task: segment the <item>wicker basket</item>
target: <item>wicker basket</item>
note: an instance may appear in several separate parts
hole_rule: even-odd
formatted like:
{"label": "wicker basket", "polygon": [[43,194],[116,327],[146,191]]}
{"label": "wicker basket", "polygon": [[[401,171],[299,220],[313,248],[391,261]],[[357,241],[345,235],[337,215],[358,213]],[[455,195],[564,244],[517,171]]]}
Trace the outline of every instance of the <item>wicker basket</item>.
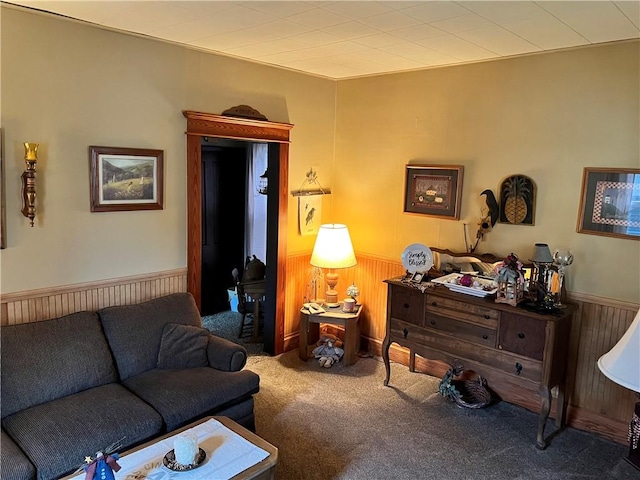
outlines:
{"label": "wicker basket", "polygon": [[475,378],[467,379],[455,379],[464,373],[462,366],[456,365],[448,370],[439,383],[439,391],[442,396],[446,397],[455,402],[458,406],[475,409],[484,407],[488,405],[492,402],[492,397],[490,392],[487,387],[485,379],[479,375],[475,374]]}

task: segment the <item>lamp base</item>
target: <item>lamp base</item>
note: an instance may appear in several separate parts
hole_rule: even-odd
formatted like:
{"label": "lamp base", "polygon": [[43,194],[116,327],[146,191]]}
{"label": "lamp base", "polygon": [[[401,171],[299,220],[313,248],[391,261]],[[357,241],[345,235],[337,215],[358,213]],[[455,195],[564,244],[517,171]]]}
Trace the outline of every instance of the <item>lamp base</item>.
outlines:
{"label": "lamp base", "polygon": [[336,307],[340,305],[338,301],[338,292],[334,289],[330,289],[325,292],[325,305],[329,307]]}
{"label": "lamp base", "polygon": [[[636,469],[640,470],[640,446],[637,442],[638,435],[640,434],[636,429],[640,429],[640,424],[637,423],[636,420],[640,415],[640,402],[635,403],[635,411],[634,418],[631,423],[630,428],[629,454],[629,456],[624,459],[636,468]],[[634,436],[637,441],[634,442]],[[634,449],[634,447],[634,443],[636,445]]]}

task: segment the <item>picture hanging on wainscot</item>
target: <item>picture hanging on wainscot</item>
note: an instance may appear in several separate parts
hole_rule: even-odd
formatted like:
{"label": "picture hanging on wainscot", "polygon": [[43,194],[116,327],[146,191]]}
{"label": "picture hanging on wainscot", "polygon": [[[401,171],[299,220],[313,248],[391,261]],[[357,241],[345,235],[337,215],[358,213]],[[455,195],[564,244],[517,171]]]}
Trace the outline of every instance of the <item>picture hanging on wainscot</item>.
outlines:
{"label": "picture hanging on wainscot", "polygon": [[459,220],[460,214],[463,174],[464,167],[455,165],[406,165],[405,197],[404,202],[404,212],[415,213],[447,219]]}
{"label": "picture hanging on wainscot", "polygon": [[91,212],[119,211],[146,210],[163,209],[163,151],[150,149],[89,146],[90,164],[90,182]]}

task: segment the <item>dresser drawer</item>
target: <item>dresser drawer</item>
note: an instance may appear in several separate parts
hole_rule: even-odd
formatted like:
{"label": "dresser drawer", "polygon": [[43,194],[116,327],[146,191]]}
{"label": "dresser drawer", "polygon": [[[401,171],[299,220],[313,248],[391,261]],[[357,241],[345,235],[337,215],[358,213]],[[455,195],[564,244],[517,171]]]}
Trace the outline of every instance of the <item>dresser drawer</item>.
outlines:
{"label": "dresser drawer", "polygon": [[437,296],[431,294],[427,295],[426,308],[427,316],[432,313],[438,315],[450,317],[483,326],[487,328],[497,330],[500,315],[499,311],[488,307]]}
{"label": "dresser drawer", "polygon": [[528,317],[503,312],[500,322],[499,335],[499,348],[511,352],[538,360],[542,360],[544,353],[546,321]]}
{"label": "dresser drawer", "polygon": [[496,347],[497,330],[476,325],[476,324],[455,320],[428,313],[425,322],[425,326],[436,331],[447,334],[475,343],[494,348]]}
{"label": "dresser drawer", "polygon": [[424,311],[424,300],[426,296],[420,291],[410,288],[392,286],[390,298],[390,313],[391,317],[419,325],[423,325]]}

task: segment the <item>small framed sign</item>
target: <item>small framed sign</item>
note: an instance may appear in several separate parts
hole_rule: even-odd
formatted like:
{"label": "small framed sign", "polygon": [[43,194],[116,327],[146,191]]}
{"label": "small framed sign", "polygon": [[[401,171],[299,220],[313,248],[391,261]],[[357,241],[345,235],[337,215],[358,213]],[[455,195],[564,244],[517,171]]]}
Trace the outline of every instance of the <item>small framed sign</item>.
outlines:
{"label": "small framed sign", "polygon": [[404,211],[408,213],[415,213],[447,219],[459,220],[464,166],[439,166],[417,165],[406,165]]}
{"label": "small framed sign", "polygon": [[423,280],[426,274],[422,272],[415,272],[412,276],[409,281],[413,283],[421,283]]}

